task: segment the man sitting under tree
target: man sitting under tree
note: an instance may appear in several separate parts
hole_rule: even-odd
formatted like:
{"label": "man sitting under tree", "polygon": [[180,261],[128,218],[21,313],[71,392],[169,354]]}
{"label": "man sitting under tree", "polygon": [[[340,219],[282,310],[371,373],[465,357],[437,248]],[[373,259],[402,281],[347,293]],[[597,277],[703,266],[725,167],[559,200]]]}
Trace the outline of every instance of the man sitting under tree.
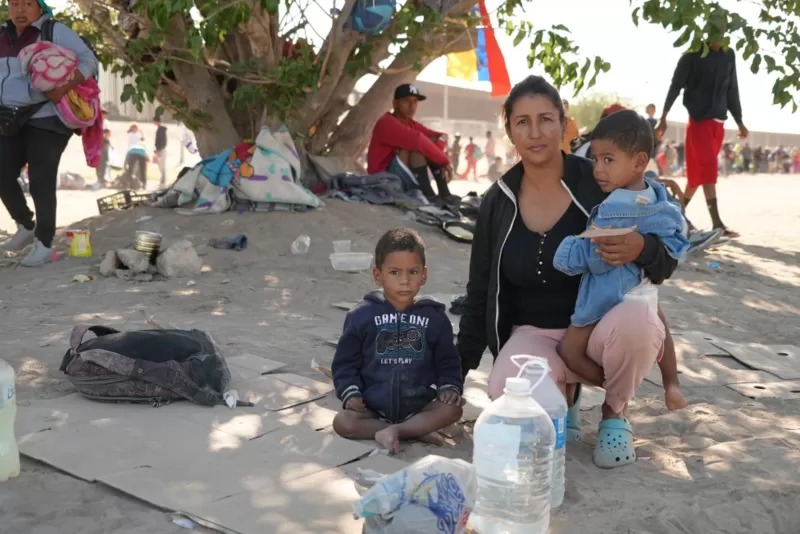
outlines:
{"label": "man sitting under tree", "polygon": [[437,195],[432,188],[428,172],[429,168],[436,182],[439,197],[446,202],[455,199],[450,193],[448,186],[453,171],[450,160],[445,152],[447,145],[447,138],[446,134],[429,129],[413,119],[419,102],[426,99],[415,85],[409,84],[401,84],[394,90],[393,111],[385,114],[379,119],[373,130],[367,154],[368,174],[387,171],[400,177],[406,190],[419,188],[429,201],[434,201]]}

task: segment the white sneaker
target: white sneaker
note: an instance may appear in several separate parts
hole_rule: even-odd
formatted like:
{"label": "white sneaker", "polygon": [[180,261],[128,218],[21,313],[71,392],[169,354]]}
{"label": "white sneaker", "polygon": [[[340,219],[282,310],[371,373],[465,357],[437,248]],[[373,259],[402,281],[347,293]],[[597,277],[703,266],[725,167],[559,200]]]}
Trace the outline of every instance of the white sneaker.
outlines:
{"label": "white sneaker", "polygon": [[18,229],[15,235],[2,244],[2,248],[9,251],[19,251],[34,242],[34,230],[28,230],[21,225],[17,224]]}
{"label": "white sneaker", "polygon": [[28,267],[40,267],[52,261],[52,248],[45,247],[38,239],[36,239],[32,248],[28,254],[20,263],[22,265]]}

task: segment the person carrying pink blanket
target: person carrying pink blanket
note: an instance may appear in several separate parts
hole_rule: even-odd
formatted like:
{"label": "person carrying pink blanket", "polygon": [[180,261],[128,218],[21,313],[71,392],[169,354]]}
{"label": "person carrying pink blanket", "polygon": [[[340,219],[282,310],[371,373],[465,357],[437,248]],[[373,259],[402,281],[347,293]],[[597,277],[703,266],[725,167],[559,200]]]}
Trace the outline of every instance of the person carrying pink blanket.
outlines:
{"label": "person carrying pink blanket", "polygon": [[[65,111],[63,99],[68,95],[66,104],[77,103],[79,112],[83,109],[79,100],[92,97],[82,92],[84,87],[91,88],[93,83],[83,84],[98,74],[98,60],[91,48],[67,25],[52,19],[52,11],[43,0],[17,0],[7,3],[10,19],[0,26],[0,117],[0,198],[17,227],[15,235],[1,245],[5,250],[22,251],[33,245],[20,263],[24,266],[37,267],[50,262],[53,256],[52,244],[56,228],[57,194],[57,177],[61,157],[73,133],[80,130],[86,146],[93,147],[93,129],[98,129],[100,140],[98,147],[102,150],[102,119],[95,109],[92,125],[74,122]],[[40,58],[45,61],[43,70],[52,83],[41,90],[36,88],[28,72],[33,65],[34,73],[39,71],[40,60],[31,56],[24,72],[20,56],[25,47],[47,43],[68,50],[71,54],[57,54],[50,52]],[[26,164],[29,170],[30,192],[35,209],[34,214],[17,179]],[[91,164],[95,155],[90,153]]]}

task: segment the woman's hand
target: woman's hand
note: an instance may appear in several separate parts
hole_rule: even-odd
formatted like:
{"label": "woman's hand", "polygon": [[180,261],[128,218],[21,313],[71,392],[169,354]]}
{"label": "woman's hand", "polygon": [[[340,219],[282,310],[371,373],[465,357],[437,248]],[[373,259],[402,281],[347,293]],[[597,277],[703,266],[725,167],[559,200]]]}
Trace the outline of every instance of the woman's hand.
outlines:
{"label": "woman's hand", "polygon": [[635,261],[640,255],[644,247],[644,237],[638,232],[632,232],[627,234],[618,236],[598,237],[593,239],[592,242],[598,245],[597,251],[603,260],[614,266],[621,266]]}
{"label": "woman's hand", "polygon": [[67,84],[67,86],[58,87],[43,94],[52,102],[56,103],[60,101],[66,94],[70,88]]}
{"label": "woman's hand", "polygon": [[73,73],[71,80],[64,85],[56,88],[48,92],[44,93],[49,100],[56,103],[62,99],[67,93],[71,89],[82,83],[85,79],[81,72],[76,69]]}

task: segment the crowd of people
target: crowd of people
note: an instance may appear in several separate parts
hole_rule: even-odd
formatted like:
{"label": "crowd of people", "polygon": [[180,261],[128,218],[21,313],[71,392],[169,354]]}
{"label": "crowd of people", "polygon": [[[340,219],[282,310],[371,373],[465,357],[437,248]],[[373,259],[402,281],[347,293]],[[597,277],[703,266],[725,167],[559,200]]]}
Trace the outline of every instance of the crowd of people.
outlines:
{"label": "crowd of people", "polygon": [[[736,174],[800,174],[800,148],[796,147],[787,149],[783,146],[771,147],[758,146],[753,149],[748,142],[724,142],[718,157],[718,163],[721,173],[725,176]],[[685,176],[685,143],[667,140],[662,143],[657,152],[656,158],[661,174],[668,177]]]}
{"label": "crowd of people", "polygon": [[117,182],[123,187],[143,190],[147,188],[147,180],[148,164],[151,162],[156,164],[160,173],[160,185],[164,187],[167,177],[167,160],[166,156],[167,138],[167,127],[163,125],[160,117],[156,116],[153,122],[156,127],[154,142],[153,159],[150,158],[144,136],[137,124],[131,124],[127,131],[127,140],[124,161],[121,167],[123,172],[117,177],[112,179],[111,175],[117,150],[112,141],[112,135],[110,130],[106,129],[103,150],[100,165],[96,168],[97,180],[94,189],[109,187],[113,182]]}

